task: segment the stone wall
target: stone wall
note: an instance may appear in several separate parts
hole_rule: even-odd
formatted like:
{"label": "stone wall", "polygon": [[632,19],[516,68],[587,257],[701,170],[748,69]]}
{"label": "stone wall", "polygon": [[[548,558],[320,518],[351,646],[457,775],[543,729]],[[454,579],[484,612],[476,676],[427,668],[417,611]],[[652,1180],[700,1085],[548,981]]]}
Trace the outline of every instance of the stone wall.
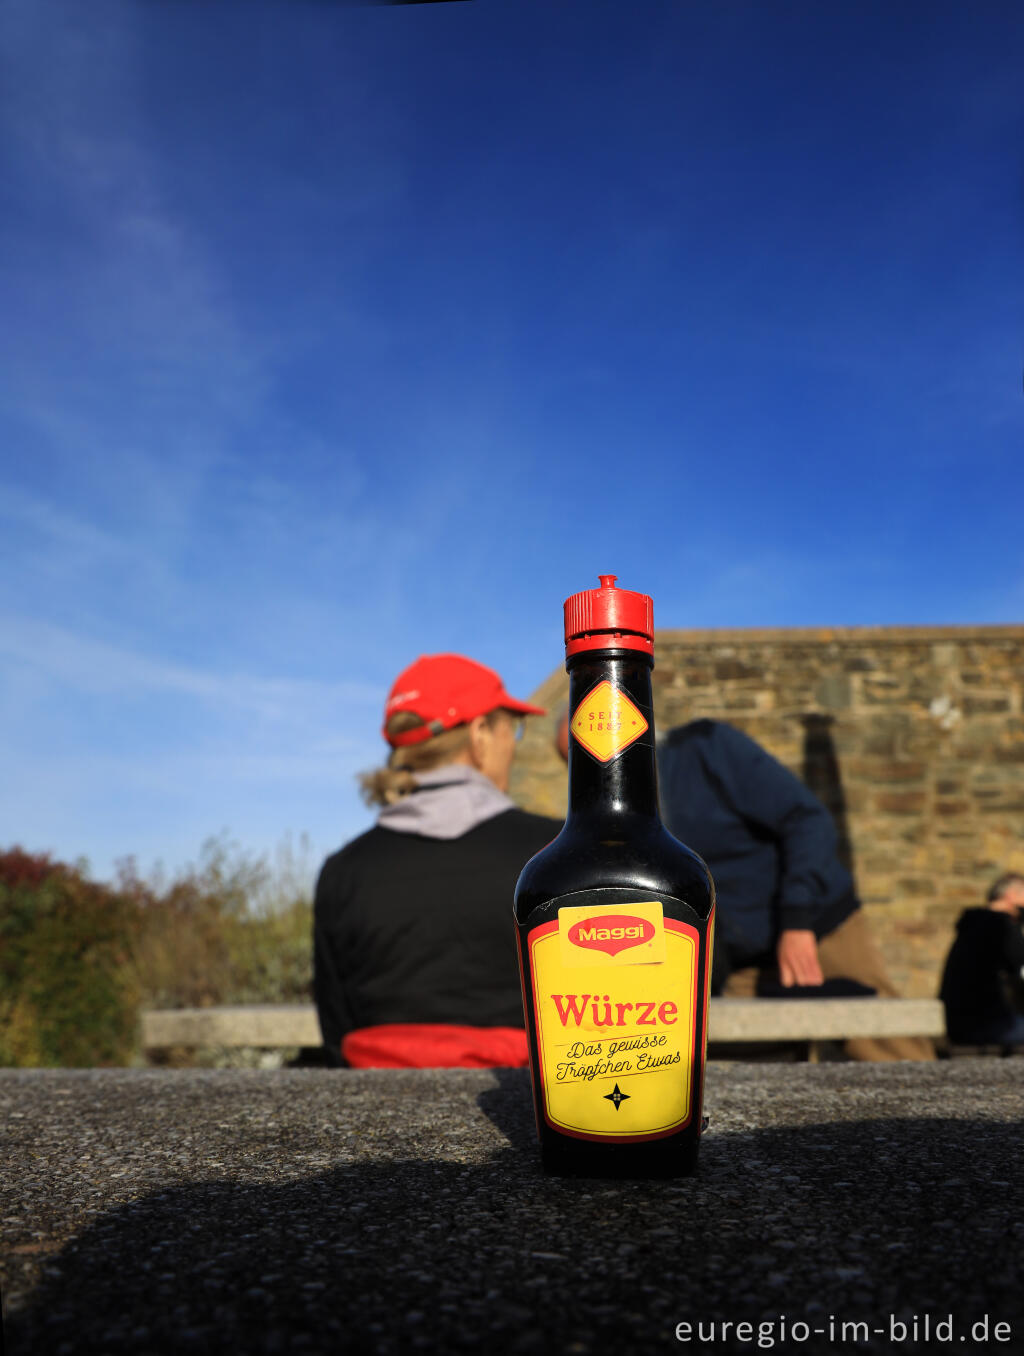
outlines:
{"label": "stone wall", "polygon": [[[894,978],[907,996],[933,996],[961,908],[981,902],[990,880],[1006,868],[1024,871],[1024,626],[658,632],[656,641],[655,716],[660,731],[701,715],[727,720],[757,739],[819,794],[834,814],[841,846]],[[551,745],[554,714],[568,701],[568,676],[559,668],[533,696],[553,717],[529,722],[513,775],[512,795],[529,808],[561,817],[565,807],[565,769]]]}

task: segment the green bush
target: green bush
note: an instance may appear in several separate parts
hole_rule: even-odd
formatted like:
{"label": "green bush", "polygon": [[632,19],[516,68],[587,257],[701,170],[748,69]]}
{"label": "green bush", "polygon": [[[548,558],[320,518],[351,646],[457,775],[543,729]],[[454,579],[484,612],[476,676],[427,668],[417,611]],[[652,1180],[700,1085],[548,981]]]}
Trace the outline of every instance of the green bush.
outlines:
{"label": "green bush", "polygon": [[283,848],[273,869],[213,839],[205,845],[199,863],[170,880],[141,878],[130,861],[123,864],[116,886],[90,882],[81,869],[15,850],[0,853],[0,1066],[97,1066],[127,1064],[137,1055],[138,1008],[185,1007],[246,1003],[296,1003],[310,1000],[312,905],[304,865]]}
{"label": "green bush", "polygon": [[139,990],[131,959],[138,914],[133,900],[122,892],[88,881],[80,870],[14,849],[0,855],[0,1066],[96,1066],[125,1064],[135,1048]]}
{"label": "green bush", "polygon": [[287,842],[279,848],[273,866],[261,861],[256,868],[247,863],[246,910],[234,914],[227,930],[231,975],[229,992],[223,1001],[233,1003],[298,1003],[310,1001],[312,993],[312,901],[309,886],[312,874],[307,861],[308,846],[304,841],[297,858]]}
{"label": "green bush", "polygon": [[310,1000],[312,973],[311,948],[312,907],[302,862],[296,862],[287,848],[281,850],[274,868],[234,851],[217,839],[205,844],[200,862],[167,884],[159,880],[141,881],[130,864],[122,869],[121,887],[138,901],[140,923],[132,959],[146,1007],[184,1007],[247,1003],[296,1003]]}
{"label": "green bush", "polygon": [[310,900],[299,898],[288,905],[282,912],[232,920],[227,929],[230,980],[223,1001],[227,1003],[298,1003],[310,1001],[311,992],[311,944],[312,910]]}

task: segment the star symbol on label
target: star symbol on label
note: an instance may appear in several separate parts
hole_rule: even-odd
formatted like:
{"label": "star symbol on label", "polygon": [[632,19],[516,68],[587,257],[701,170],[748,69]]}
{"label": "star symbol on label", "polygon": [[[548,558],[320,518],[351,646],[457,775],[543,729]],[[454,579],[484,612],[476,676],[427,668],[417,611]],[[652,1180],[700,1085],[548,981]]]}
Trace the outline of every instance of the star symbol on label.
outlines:
{"label": "star symbol on label", "polygon": [[617,1112],[622,1101],[631,1099],[629,1095],[621,1092],[616,1082],[613,1092],[605,1095],[604,1099],[612,1102]]}

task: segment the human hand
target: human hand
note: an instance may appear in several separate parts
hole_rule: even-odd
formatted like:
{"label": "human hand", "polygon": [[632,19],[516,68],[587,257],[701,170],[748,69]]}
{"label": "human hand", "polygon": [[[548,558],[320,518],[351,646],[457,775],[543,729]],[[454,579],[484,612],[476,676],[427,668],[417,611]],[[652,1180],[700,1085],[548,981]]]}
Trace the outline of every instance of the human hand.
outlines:
{"label": "human hand", "polygon": [[785,987],[823,984],[824,978],[819,961],[815,933],[809,929],[789,929],[781,931],[777,944],[777,961],[781,983]]}

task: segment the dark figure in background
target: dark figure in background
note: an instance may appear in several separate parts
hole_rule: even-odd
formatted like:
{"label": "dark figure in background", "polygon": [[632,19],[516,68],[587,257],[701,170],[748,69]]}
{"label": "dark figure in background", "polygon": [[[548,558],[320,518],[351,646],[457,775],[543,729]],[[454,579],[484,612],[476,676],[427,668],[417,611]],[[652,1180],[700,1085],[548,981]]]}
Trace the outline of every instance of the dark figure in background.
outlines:
{"label": "dark figure in background", "polygon": [[[715,950],[717,988],[733,995],[813,990],[829,979],[831,991],[861,992],[898,996],[862,912],[850,875],[838,859],[836,831],[829,811],[805,785],[751,738],[721,721],[697,720],[669,731],[659,747],[658,762],[663,819],[670,830],[705,859],[715,882],[718,901]],[[862,1060],[933,1059],[935,1051],[928,1040],[908,1037],[850,1040],[845,1047],[850,1057]]]}
{"label": "dark figure in background", "polygon": [[947,1033],[952,1043],[970,1045],[998,1044],[1007,1045],[1024,1044],[1024,1014],[1013,999],[1024,967],[1024,932],[1021,925],[1024,912],[1024,875],[1009,873],[997,878],[988,892],[986,906],[966,909],[958,920],[956,937],[946,961],[940,993],[946,1012]]}
{"label": "dark figure in background", "polygon": [[528,1062],[511,907],[516,880],[525,862],[559,833],[561,823],[520,810],[505,794],[522,716],[545,713],[508,695],[498,674],[461,655],[437,655],[420,658],[397,678],[386,705],[383,735],[392,749],[387,766],[361,777],[366,800],[381,807],[375,826],[325,861],[317,884],[314,914],[314,991],[325,1051],[331,1064],[386,1067],[518,1066]]}

